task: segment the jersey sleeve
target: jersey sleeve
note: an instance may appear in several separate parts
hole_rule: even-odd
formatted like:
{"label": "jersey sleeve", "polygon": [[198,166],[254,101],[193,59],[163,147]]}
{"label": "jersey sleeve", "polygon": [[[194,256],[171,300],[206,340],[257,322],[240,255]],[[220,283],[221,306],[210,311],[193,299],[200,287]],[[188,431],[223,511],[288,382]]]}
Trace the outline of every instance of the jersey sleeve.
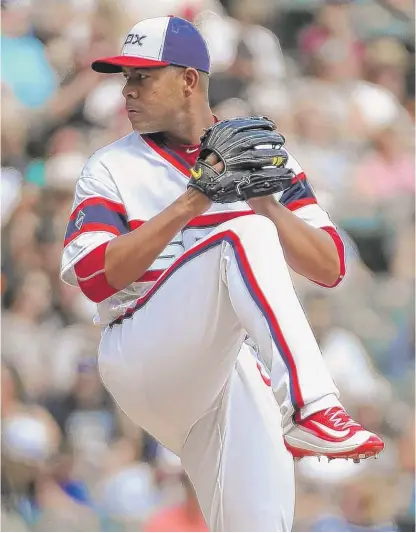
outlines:
{"label": "jersey sleeve", "polygon": [[[104,262],[105,248],[112,239],[128,232],[127,213],[116,186],[104,165],[97,163],[92,168],[87,164],[77,183],[72,210],[66,230],[61,266],[61,279],[70,285],[79,286],[85,294],[84,286],[90,281],[100,275],[105,281],[104,268]],[[101,295],[99,300],[109,296],[117,291],[108,286]],[[96,300],[87,295],[91,299]]]}
{"label": "jersey sleeve", "polygon": [[279,199],[280,203],[300,218],[313,227],[319,228],[328,233],[333,240],[337,249],[340,265],[340,274],[335,284],[330,286],[322,284],[312,280],[319,285],[330,288],[337,286],[345,276],[345,250],[343,242],[335,225],[327,213],[319,204],[314,191],[308,180],[306,175],[302,168],[295,158],[290,153],[287,166],[293,170],[295,174],[291,187],[282,194]]}

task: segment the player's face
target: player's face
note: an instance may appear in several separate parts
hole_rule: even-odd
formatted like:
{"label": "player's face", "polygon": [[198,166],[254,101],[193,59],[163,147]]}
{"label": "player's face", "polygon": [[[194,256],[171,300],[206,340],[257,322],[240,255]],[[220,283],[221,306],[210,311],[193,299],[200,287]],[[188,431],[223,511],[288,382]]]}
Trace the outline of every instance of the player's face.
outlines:
{"label": "player's face", "polygon": [[172,67],[146,69],[124,68],[123,72],[126,82],[122,92],[126,100],[126,107],[133,129],[141,133],[153,133],[163,131],[169,131],[175,122],[175,117],[182,106],[183,100],[183,77],[181,69]]}

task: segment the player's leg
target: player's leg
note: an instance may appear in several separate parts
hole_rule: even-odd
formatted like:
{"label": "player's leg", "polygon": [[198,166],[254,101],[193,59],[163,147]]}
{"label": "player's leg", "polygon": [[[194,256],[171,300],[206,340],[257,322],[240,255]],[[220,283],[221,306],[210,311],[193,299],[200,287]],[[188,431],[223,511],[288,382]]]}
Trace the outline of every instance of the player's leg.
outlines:
{"label": "player's leg", "polygon": [[139,306],[131,316],[120,323],[107,328],[102,337],[99,352],[99,366],[102,380],[119,405],[132,420],[145,429],[175,453],[179,454],[191,426],[208,411],[228,380],[246,334],[238,320],[231,303],[227,287],[222,280],[222,244],[220,240],[217,246],[205,249],[176,267],[157,288],[151,296],[147,295],[139,301]]}
{"label": "player's leg", "polygon": [[[110,389],[116,390],[119,403],[129,405],[129,411],[145,406],[143,411],[136,418],[152,424],[153,430],[145,426],[151,433],[165,437],[174,433],[180,441],[180,434],[206,411],[228,379],[245,331],[254,339],[266,364],[271,371],[274,394],[280,405],[285,427],[291,439],[297,439],[295,445],[312,453],[323,454],[340,445],[333,437],[337,428],[331,429],[332,437],[328,441],[308,431],[303,443],[303,435],[293,435],[292,414],[307,416],[324,409],[340,408],[336,389],[325,366],[318,347],[294,290],[274,223],[265,218],[255,215],[228,221],[178,260],[151,294],[140,300],[120,325],[116,325],[104,334],[101,353],[106,360],[105,383],[113,382]],[[355,432],[351,443],[342,432],[342,446],[348,451],[371,438],[371,434],[351,427],[347,433]],[[142,394],[142,401],[130,405],[135,395]],[[317,441],[318,450],[310,446],[310,439]],[[321,426],[327,422],[320,419]]]}
{"label": "player's leg", "polygon": [[254,359],[246,347],[241,351],[234,371],[223,392],[211,410],[193,426],[181,453],[182,463],[194,485],[208,526],[211,531],[291,531],[294,511],[295,489],[292,457],[285,447],[280,429],[280,413],[270,388],[265,385],[260,376]]}
{"label": "player's leg", "polygon": [[[264,262],[267,243],[276,237],[276,230],[270,231],[271,223],[262,216],[250,216],[231,221],[221,226],[207,238],[203,239],[177,262],[152,293],[139,300],[133,311],[127,314],[104,332],[100,346],[99,364],[103,381],[127,415],[177,454],[191,426],[209,410],[230,376],[247,329],[260,345],[263,338],[271,349],[273,345],[266,322],[247,289],[243,269],[238,262],[234,241],[241,240],[241,248],[254,257],[262,253],[265,272],[256,267],[256,275],[276,277],[273,289],[279,291],[280,277],[278,272],[280,257],[271,256],[269,262]],[[284,373],[285,365],[276,351],[277,363]]]}
{"label": "player's leg", "polygon": [[223,225],[226,234],[224,238],[232,250],[233,257],[227,261],[226,281],[231,301],[240,322],[259,347],[260,355],[270,372],[274,394],[281,408],[286,445],[297,458],[306,455],[325,455],[332,458],[351,457],[357,460],[374,455],[382,451],[384,444],[377,436],[367,431],[351,419],[343,409],[338,399],[338,392],[327,369],[318,346],[294,289],[276,229],[273,223],[264,217],[257,217],[256,224],[247,228],[243,218]]}

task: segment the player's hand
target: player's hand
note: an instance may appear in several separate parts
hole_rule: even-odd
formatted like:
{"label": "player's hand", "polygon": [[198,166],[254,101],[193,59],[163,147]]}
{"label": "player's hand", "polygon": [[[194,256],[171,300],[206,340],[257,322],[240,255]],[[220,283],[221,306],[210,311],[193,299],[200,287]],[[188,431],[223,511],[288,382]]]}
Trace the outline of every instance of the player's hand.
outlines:
{"label": "player's hand", "polygon": [[224,203],[249,200],[250,198],[266,196],[286,190],[290,186],[294,173],[285,166],[288,159],[287,153],[283,148],[285,138],[275,131],[275,124],[270,120],[264,117],[250,117],[221,121],[208,128],[201,140],[201,151],[195,167],[191,171],[191,176],[188,187],[197,189],[210,198],[213,202]]}
{"label": "player's hand", "polygon": [[213,167],[214,170],[218,173],[219,173],[223,172],[224,168],[224,164],[220,159],[215,153],[211,153],[205,160],[206,163]]}

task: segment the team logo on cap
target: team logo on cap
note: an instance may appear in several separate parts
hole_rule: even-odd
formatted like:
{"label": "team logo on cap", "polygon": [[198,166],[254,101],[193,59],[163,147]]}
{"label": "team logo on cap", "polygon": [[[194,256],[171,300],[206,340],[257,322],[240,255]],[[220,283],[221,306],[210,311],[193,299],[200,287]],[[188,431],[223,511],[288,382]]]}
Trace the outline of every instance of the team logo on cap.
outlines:
{"label": "team logo on cap", "polygon": [[136,44],[140,46],[144,45],[143,44],[142,42],[146,37],[146,35],[139,36],[141,35],[134,33],[129,33],[125,41],[124,45],[129,44],[135,45]]}

